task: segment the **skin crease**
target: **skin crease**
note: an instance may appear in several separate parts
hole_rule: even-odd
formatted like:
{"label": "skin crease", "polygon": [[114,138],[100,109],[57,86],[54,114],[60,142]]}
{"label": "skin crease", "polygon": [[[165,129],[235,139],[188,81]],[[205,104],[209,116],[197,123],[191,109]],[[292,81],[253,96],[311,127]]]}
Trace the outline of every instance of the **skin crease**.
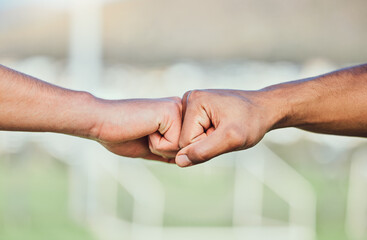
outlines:
{"label": "skin crease", "polygon": [[[181,115],[182,111],[180,98],[165,98],[163,99],[141,99],[113,101],[97,100],[96,108],[108,113],[104,115],[97,115],[104,118],[97,120],[98,124],[95,128],[95,134],[93,134],[98,141],[110,151],[119,155],[131,157],[141,157],[154,160],[159,160],[172,163],[175,156],[179,149],[178,143],[181,127]],[[115,118],[110,116],[115,116],[117,112],[121,111],[123,108],[126,112],[122,114],[118,114]]]}
{"label": "skin crease", "polygon": [[[271,111],[261,104],[259,97],[256,92],[246,92],[235,90],[195,90],[185,94],[183,98],[183,114],[184,118],[182,130],[179,142],[181,149],[176,158],[176,163],[182,167],[203,162],[223,153],[250,148],[260,141],[267,131],[269,131],[272,125],[272,120],[276,119],[278,111]],[[186,156],[190,159],[183,159],[182,155]]]}
{"label": "skin crease", "polygon": [[0,130],[20,131],[55,132],[96,140],[110,151],[116,154],[129,157],[136,157],[174,163],[173,159],[179,149],[178,142],[181,128],[182,110],[180,98],[117,100],[106,100],[97,98],[88,93],[69,90],[55,86],[7,68],[0,65]]}
{"label": "skin crease", "polygon": [[182,167],[186,167],[204,162],[214,157],[227,152],[246,149],[256,145],[264,136],[267,132],[278,128],[295,127],[312,132],[350,136],[367,137],[367,64],[344,69],[317,77],[291,82],[275,85],[256,91],[224,90],[196,90],[187,92],[183,97],[183,124],[179,142],[181,148],[176,157],[176,164]]}
{"label": "skin crease", "polygon": [[271,86],[257,91],[227,90],[196,90],[187,92],[183,97],[182,101],[178,98],[111,100],[99,99],[88,93],[64,89],[20,73],[0,65],[0,130],[15,131],[30,131],[62,133],[96,140],[113,153],[124,156],[145,158],[177,164],[180,168],[204,162],[223,153],[250,148],[258,143],[267,132],[277,128],[294,127],[313,132],[351,136],[367,137],[367,64],[341,70],[320,76]]}

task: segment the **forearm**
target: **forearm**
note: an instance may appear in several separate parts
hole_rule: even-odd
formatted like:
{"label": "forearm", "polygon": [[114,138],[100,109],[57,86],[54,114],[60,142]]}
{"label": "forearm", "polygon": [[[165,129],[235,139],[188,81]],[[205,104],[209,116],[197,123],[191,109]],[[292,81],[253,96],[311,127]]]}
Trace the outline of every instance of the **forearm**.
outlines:
{"label": "forearm", "polygon": [[84,137],[91,137],[95,124],[94,120],[96,115],[93,109],[94,97],[88,93],[69,90],[58,87],[39,80],[4,67],[0,65],[0,130],[23,131],[52,132],[62,133]]}
{"label": "forearm", "polygon": [[51,132],[67,134],[96,140],[113,153],[124,156],[137,157],[170,162],[169,158],[174,157],[178,149],[178,140],[181,128],[181,99],[174,98],[156,99],[112,100],[99,99],[86,92],[79,92],[61,88],[4,67],[0,65],[0,130],[17,131]]}
{"label": "forearm", "polygon": [[367,64],[308,79],[275,85],[256,91],[226,90],[195,90],[187,92],[183,97],[184,120],[179,141],[181,148],[176,157],[176,162],[181,168],[204,162],[214,157],[227,152],[246,149],[254,146],[260,141],[268,131],[278,128],[296,127],[314,132],[367,137]]}
{"label": "forearm", "polygon": [[268,106],[272,105],[275,111],[279,112],[272,128],[296,127],[313,132],[343,135],[367,137],[367,65],[363,65],[345,69],[317,77],[298,81],[281,84],[266,88],[260,91],[269,99]]}

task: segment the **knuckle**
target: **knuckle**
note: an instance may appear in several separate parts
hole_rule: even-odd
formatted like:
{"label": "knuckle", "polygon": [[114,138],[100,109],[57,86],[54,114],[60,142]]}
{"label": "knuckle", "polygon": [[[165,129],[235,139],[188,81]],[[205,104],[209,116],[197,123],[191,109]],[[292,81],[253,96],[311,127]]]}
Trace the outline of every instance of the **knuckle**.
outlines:
{"label": "knuckle", "polygon": [[164,158],[169,158],[170,156],[169,152],[170,153],[167,149],[166,149],[159,146],[152,146],[152,148],[150,148],[151,153],[156,154],[154,155],[160,156]]}
{"label": "knuckle", "polygon": [[197,102],[201,100],[205,95],[206,94],[205,91],[201,90],[192,90],[188,92],[186,96],[186,101],[189,102]]}
{"label": "knuckle", "polygon": [[175,108],[180,114],[181,116],[182,110],[182,102],[180,101],[181,102],[176,102],[175,104]]}
{"label": "knuckle", "polygon": [[189,91],[185,92],[182,98],[182,100],[187,100],[187,99],[189,95],[192,91],[191,90]]}
{"label": "knuckle", "polygon": [[157,154],[159,151],[159,142],[153,139],[151,139],[150,135],[149,138],[149,149],[152,153]]}
{"label": "knuckle", "polygon": [[172,109],[173,110],[177,111],[181,111],[182,107],[182,103],[180,98],[172,97],[174,98],[170,98],[171,100],[170,102],[169,100],[169,105]]}
{"label": "knuckle", "polygon": [[181,103],[181,98],[180,98],[176,96],[175,97],[171,97],[172,101],[176,103]]}
{"label": "knuckle", "polygon": [[158,152],[157,148],[153,145],[149,145],[149,148],[152,153],[158,155],[159,152]]}
{"label": "knuckle", "polygon": [[170,103],[173,108],[180,109],[182,108],[182,99],[178,97],[172,97],[168,99],[172,100],[170,102]]}
{"label": "knuckle", "polygon": [[156,147],[156,143],[155,145],[152,141],[149,140],[149,148],[152,153],[155,153],[157,149]]}
{"label": "knuckle", "polygon": [[162,108],[164,112],[164,115],[169,122],[175,121],[182,116],[182,106],[181,102],[178,102],[174,100],[169,99],[169,101],[167,101],[163,102]]}
{"label": "knuckle", "polygon": [[203,97],[204,91],[200,90],[192,90],[189,96],[189,101],[191,97],[191,99],[196,99],[201,97],[202,95]]}
{"label": "knuckle", "polygon": [[165,150],[162,146],[158,145],[154,145],[156,146],[153,146],[155,152],[160,153]]}
{"label": "knuckle", "polygon": [[206,101],[206,100],[208,93],[206,90],[192,90],[186,93],[185,94],[182,100],[182,102],[186,103],[188,106],[191,105],[199,105]]}

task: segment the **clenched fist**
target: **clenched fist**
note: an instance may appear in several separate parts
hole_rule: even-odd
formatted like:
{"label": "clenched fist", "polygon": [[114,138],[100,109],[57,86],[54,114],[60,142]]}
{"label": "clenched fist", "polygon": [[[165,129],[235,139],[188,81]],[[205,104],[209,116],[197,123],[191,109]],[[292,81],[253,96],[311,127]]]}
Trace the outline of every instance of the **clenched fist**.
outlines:
{"label": "clenched fist", "polygon": [[195,90],[186,93],[182,100],[178,98],[111,100],[98,99],[89,93],[70,90],[53,85],[15,71],[0,65],[0,130],[15,131],[51,132],[67,134],[96,140],[112,152],[123,156],[144,158],[164,161],[184,167],[204,162],[223,153],[249,148],[258,143],[268,131],[276,128],[293,127],[320,133],[367,137],[367,63],[316,77],[271,86],[258,91],[222,90]]}
{"label": "clenched fist", "polygon": [[214,157],[226,152],[244,149],[251,147],[258,143],[268,131],[278,128],[295,127],[305,130],[319,133],[349,136],[367,137],[367,64],[359,65],[315,77],[275,85],[256,91],[222,90],[198,90],[187,92],[182,99],[183,105],[183,115],[184,119],[179,144],[181,148],[176,157],[176,163],[182,167],[204,162]]}
{"label": "clenched fist", "polygon": [[274,109],[267,108],[262,97],[260,92],[241,91],[233,90],[194,90],[186,93],[182,99],[183,105],[183,123],[182,130],[179,142],[181,148],[176,157],[176,161],[177,165],[184,167],[204,162],[214,157],[227,152],[244,149],[251,147],[258,143],[263,137],[265,133],[271,129],[276,119],[276,115]]}
{"label": "clenched fist", "polygon": [[110,151],[116,154],[131,157],[135,157],[172,162],[176,155],[179,149],[178,142],[181,130],[182,113],[181,98],[174,98],[150,99],[138,99],[113,101],[105,100],[98,100],[95,104],[98,113],[96,117],[98,120],[93,134],[98,141]]}

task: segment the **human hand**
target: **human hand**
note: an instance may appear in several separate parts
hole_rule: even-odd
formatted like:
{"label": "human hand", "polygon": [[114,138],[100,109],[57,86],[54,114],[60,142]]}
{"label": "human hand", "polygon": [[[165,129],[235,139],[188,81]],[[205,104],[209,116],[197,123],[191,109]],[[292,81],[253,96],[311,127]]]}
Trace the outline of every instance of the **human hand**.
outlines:
{"label": "human hand", "polygon": [[177,165],[184,167],[201,163],[221,154],[232,151],[246,149],[256,145],[273,126],[280,116],[277,109],[273,106],[267,103],[268,100],[261,91],[256,92],[232,90],[196,90],[186,92],[182,100],[183,104],[183,124],[179,144],[182,149],[178,153],[175,160]]}
{"label": "human hand", "polygon": [[[98,99],[86,92],[70,90],[56,86],[0,65],[0,100],[2,108],[0,112],[0,131],[53,132],[94,139],[111,151],[119,155],[160,160],[172,163],[179,146],[183,147],[176,156],[176,162],[180,167],[203,162],[225,152],[251,147],[261,140],[265,133],[273,128],[295,127],[309,131],[320,133],[365,137],[367,136],[367,115],[366,110],[367,63],[316,77],[274,85],[257,91],[215,90],[198,90],[189,92],[184,95],[183,106],[178,98],[128,100],[112,101]],[[183,107],[184,120],[181,137],[181,108]]]}
{"label": "human hand", "polygon": [[181,126],[182,107],[180,98],[174,97],[173,98],[120,100],[114,101],[97,99],[96,108],[99,118],[93,129],[92,134],[93,138],[100,143],[110,151],[118,155],[143,158],[173,163],[175,156],[179,149],[178,142],[180,134]]}

